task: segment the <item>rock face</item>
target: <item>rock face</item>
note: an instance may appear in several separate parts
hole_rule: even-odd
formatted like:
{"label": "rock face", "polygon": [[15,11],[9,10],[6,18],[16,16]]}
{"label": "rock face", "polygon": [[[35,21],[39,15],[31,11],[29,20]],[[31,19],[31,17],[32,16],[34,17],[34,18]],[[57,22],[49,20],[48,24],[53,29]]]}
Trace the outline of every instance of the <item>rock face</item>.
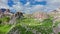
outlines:
{"label": "rock face", "polygon": [[58,9],[51,11],[49,14],[55,18],[58,17],[60,17],[60,9],[58,7]]}
{"label": "rock face", "polygon": [[48,17],[47,13],[43,12],[35,12],[34,14],[33,12],[33,17],[38,19],[41,20],[48,18]]}
{"label": "rock face", "polygon": [[10,17],[10,19],[15,15],[9,12],[11,11],[8,9],[6,9],[5,13],[4,11],[4,16]]}
{"label": "rock face", "polygon": [[24,17],[29,18],[33,18],[33,14],[24,14]]}
{"label": "rock face", "polygon": [[23,17],[23,13],[21,12],[16,12],[18,13],[14,14],[12,18],[9,22],[9,24],[16,24],[16,20],[18,17],[18,19]]}
{"label": "rock face", "polygon": [[1,9],[0,10],[0,18],[2,18],[3,13]]}
{"label": "rock face", "polygon": [[59,26],[54,27],[53,30],[54,34],[58,34],[60,31],[60,24],[57,25]]}
{"label": "rock face", "polygon": [[17,18],[22,18],[23,17],[23,13],[22,12],[18,12],[15,14],[11,13],[9,9],[0,9],[0,18],[9,17],[10,18],[9,23],[10,24],[14,24],[15,23]]}
{"label": "rock face", "polygon": [[59,21],[60,19],[60,8],[57,9],[52,11],[48,14],[54,18],[53,21]]}
{"label": "rock face", "polygon": [[[49,15],[53,17],[53,26],[56,22],[60,22],[60,8],[59,8],[55,10],[54,10],[49,13]],[[58,34],[59,31],[60,33],[60,24],[57,25],[57,26],[53,28],[54,34]]]}
{"label": "rock face", "polygon": [[21,12],[17,12],[15,15],[15,17],[22,18],[23,17],[23,13]]}
{"label": "rock face", "polygon": [[0,9],[0,16],[1,18],[5,16],[7,16],[11,18],[13,14],[9,12],[11,11],[8,9]]}

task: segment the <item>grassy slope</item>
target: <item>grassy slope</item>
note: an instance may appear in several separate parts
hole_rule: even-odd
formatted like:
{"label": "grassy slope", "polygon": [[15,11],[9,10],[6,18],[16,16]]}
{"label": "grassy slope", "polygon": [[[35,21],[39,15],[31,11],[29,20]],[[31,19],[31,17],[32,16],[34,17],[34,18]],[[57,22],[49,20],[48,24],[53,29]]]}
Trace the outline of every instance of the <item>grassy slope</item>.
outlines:
{"label": "grassy slope", "polygon": [[[43,34],[45,33],[46,34],[51,34],[53,32],[52,29],[52,21],[49,19],[44,20],[43,22],[39,22],[37,19],[37,21],[33,19],[35,18],[25,18],[23,19],[18,19],[17,22],[16,26],[21,32],[21,34],[33,34],[32,30],[34,30],[34,29],[38,31],[36,32],[39,32]],[[4,34],[4,33],[8,32],[11,27],[12,26],[6,25],[1,25],[0,28],[0,33]],[[24,27],[30,28],[30,30],[26,31],[27,29]]]}
{"label": "grassy slope", "polygon": [[[0,24],[0,34],[4,34],[8,32],[11,27],[11,25],[7,25],[3,24],[5,25]],[[0,21],[4,23],[4,22],[8,21],[7,22],[9,21],[9,17],[2,17],[4,18],[0,18]]]}
{"label": "grassy slope", "polygon": [[0,25],[0,34],[4,34],[8,32],[11,26],[12,25]]}
{"label": "grassy slope", "polygon": [[[19,28],[20,28],[20,31],[22,31],[23,30],[23,28],[21,29],[21,27],[23,27],[24,26],[25,27],[26,26],[27,28],[30,28],[30,31],[32,33],[32,31],[33,29],[37,30],[37,32],[39,32],[43,34],[45,33],[45,34],[51,34],[53,31],[52,31],[52,21],[48,19],[45,20],[46,21],[40,22],[38,20],[36,21],[36,20],[34,20],[33,18],[26,18],[22,20],[17,20],[17,21],[19,24],[16,24],[20,26]],[[25,32],[26,30],[24,30],[24,34],[26,34],[26,32]],[[31,34],[27,32],[27,34]],[[25,29],[26,29],[26,28]],[[22,32],[23,33],[23,32]]]}

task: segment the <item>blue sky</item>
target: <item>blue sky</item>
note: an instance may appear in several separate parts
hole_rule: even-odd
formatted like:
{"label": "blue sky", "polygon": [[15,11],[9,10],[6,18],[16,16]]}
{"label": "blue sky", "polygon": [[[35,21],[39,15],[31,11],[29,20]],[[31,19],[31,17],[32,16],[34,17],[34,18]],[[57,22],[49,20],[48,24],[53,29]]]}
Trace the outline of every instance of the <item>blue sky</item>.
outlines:
{"label": "blue sky", "polygon": [[[25,0],[20,0],[18,1],[22,3],[22,5],[24,5],[28,2],[30,2],[30,5],[46,5],[48,3],[45,1],[40,1],[40,2],[33,0],[27,0],[29,1]],[[11,8],[14,4],[15,5],[14,1],[12,0],[8,0],[8,4]]]}
{"label": "blue sky", "polygon": [[60,0],[0,0],[0,8],[8,8],[12,11],[11,12],[21,11],[26,13],[30,13],[38,11],[43,11],[48,12],[56,9],[60,7]]}
{"label": "blue sky", "polygon": [[[27,3],[28,1],[30,4],[29,8],[30,7],[32,7],[34,5],[43,5],[43,6],[47,4],[47,2],[45,1],[40,1],[40,2],[33,0],[21,0],[17,1],[22,4],[20,5],[23,5],[23,8]],[[16,3],[12,0],[8,0],[8,3],[9,7],[13,7],[11,6],[18,4]],[[24,10],[21,11],[25,12],[23,11],[27,12],[25,11],[31,11],[28,13],[34,12],[31,10],[28,9]]]}

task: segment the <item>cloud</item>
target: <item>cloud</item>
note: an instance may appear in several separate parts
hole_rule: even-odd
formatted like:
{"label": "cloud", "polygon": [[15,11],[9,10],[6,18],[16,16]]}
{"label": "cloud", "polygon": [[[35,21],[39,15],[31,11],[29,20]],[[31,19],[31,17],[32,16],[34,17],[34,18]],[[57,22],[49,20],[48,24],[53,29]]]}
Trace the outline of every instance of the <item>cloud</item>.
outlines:
{"label": "cloud", "polygon": [[42,11],[41,8],[42,10],[44,6],[42,5],[30,5],[30,4],[29,0],[25,5],[22,5],[22,3],[18,1],[19,2],[13,1],[17,3],[14,5],[13,4],[13,8],[17,11],[21,11],[27,13],[31,13],[37,11]]}
{"label": "cloud", "polygon": [[43,1],[46,1],[47,3],[43,8],[44,10],[42,11],[51,11],[56,9],[60,7],[60,0],[34,0],[39,2]]}
{"label": "cloud", "polygon": [[8,9],[10,7],[8,5],[0,3],[0,8],[4,8]]}
{"label": "cloud", "polygon": [[8,0],[0,0],[1,3],[3,3],[7,4]]}
{"label": "cloud", "polygon": [[12,6],[16,11],[22,11],[24,9],[23,5],[19,2],[16,3],[16,4]]}
{"label": "cloud", "polygon": [[40,2],[45,0],[34,0]]}
{"label": "cloud", "polygon": [[[51,11],[51,10],[54,10],[60,7],[60,0],[46,0],[47,2],[46,8],[47,10]],[[50,10],[49,9],[50,9]]]}
{"label": "cloud", "polygon": [[[0,0],[0,8],[8,8],[12,11],[10,12],[13,12],[16,10],[17,11],[21,11],[26,13],[30,13],[41,9],[43,6],[41,5],[35,5],[31,7],[29,6],[31,6],[30,3],[31,2],[28,2],[24,5],[23,6],[21,2],[18,1],[20,0],[14,0],[12,1],[16,4],[11,7],[9,7],[7,3],[8,3],[8,0],[2,1],[4,0]],[[13,11],[13,10],[14,10],[14,11]]]}
{"label": "cloud", "polygon": [[[18,11],[23,11],[21,12],[29,13],[37,11],[46,11],[46,12],[54,10],[60,7],[60,0],[56,1],[58,0],[34,0],[36,1],[40,1],[38,2],[45,1],[48,3],[45,5],[30,5],[31,2],[27,1],[29,2],[25,2],[27,3],[24,5],[21,4],[21,2],[16,4],[16,5],[13,6],[13,8],[14,8]],[[15,2],[16,2],[16,1],[15,0]],[[19,1],[18,0],[18,2],[19,2]],[[20,5],[19,6],[19,4],[20,4]],[[30,7],[31,6],[33,7]]]}
{"label": "cloud", "polygon": [[[31,1],[27,0],[27,1],[24,5],[19,1],[21,0],[12,0],[14,3],[15,4],[11,7],[9,7],[7,3],[8,3],[8,0],[0,0],[0,8],[8,8],[12,11],[15,10],[13,11],[17,10],[15,11],[21,11],[27,13],[31,13],[37,11],[46,11],[46,12],[54,10],[60,7],[60,0],[36,0],[32,1],[32,0]],[[41,2],[42,1],[46,1],[48,3],[45,5],[41,5],[39,4],[35,5],[31,5],[31,2],[35,2],[33,1]]]}
{"label": "cloud", "polygon": [[28,2],[24,5],[26,6],[30,6],[30,2]]}
{"label": "cloud", "polygon": [[8,4],[7,6],[7,1],[9,0],[0,0],[0,8],[9,8]]}
{"label": "cloud", "polygon": [[12,6],[14,7],[13,8],[18,11],[21,11],[27,13],[31,13],[37,11],[44,11],[48,12],[56,9],[60,7],[60,0],[34,0],[39,2],[43,1],[46,1],[48,3],[45,5],[37,5],[39,4],[35,5],[31,5],[30,3],[32,3],[28,0],[29,1],[25,3],[27,4],[22,5],[21,1],[20,3],[19,0],[15,0],[13,1],[17,4]]}
{"label": "cloud", "polygon": [[45,7],[42,5],[36,5],[32,7],[32,11],[43,11],[41,10]]}

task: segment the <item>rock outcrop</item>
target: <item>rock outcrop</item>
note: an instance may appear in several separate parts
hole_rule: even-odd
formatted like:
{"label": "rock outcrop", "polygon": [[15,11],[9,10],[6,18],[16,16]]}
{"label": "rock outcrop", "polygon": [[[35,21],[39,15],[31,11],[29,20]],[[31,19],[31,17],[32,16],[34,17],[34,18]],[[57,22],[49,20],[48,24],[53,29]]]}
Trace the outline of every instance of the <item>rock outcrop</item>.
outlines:
{"label": "rock outcrop", "polygon": [[39,20],[42,20],[48,18],[48,16],[46,12],[40,12],[42,11],[33,13],[33,17]]}
{"label": "rock outcrop", "polygon": [[[55,10],[54,10],[49,13],[49,15],[53,17],[53,27],[55,23],[59,22],[60,22],[60,8],[59,8]],[[57,26],[53,28],[54,34],[58,34],[59,31],[60,33],[60,23],[58,23],[58,25]]]}

